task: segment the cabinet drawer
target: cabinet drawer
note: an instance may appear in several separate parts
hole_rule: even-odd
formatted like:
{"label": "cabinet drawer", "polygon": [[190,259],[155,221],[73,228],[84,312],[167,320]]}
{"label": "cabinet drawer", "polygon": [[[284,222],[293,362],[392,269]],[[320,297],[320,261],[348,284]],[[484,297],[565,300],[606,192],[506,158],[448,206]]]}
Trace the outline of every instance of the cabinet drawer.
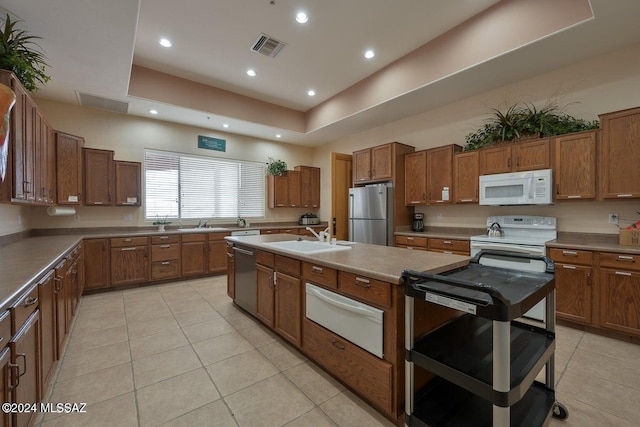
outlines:
{"label": "cabinet drawer", "polygon": [[11,306],[12,318],[12,334],[14,334],[21,328],[23,324],[38,307],[39,300],[38,297],[38,286],[34,285],[25,293]]}
{"label": "cabinet drawer", "polygon": [[549,248],[549,254],[551,259],[556,262],[560,262],[564,263],[573,264],[592,265],[592,252],[588,251],[554,248]]}
{"label": "cabinet drawer", "polygon": [[314,283],[324,285],[330,288],[337,289],[337,270],[331,268],[310,263],[306,262],[303,262],[302,267],[302,273],[304,278]]}
{"label": "cabinet drawer", "polygon": [[391,412],[392,400],[392,365],[387,362],[372,355],[346,340],[305,318],[303,324],[303,349],[310,357],[330,371],[334,375],[353,388],[370,401],[386,412]]}
{"label": "cabinet drawer", "polygon": [[12,335],[10,310],[5,310],[0,317],[0,349],[4,348],[9,342]]}
{"label": "cabinet drawer", "polygon": [[414,247],[427,247],[427,237],[410,236],[398,235],[395,238],[395,243],[398,245],[404,245]]}
{"label": "cabinet drawer", "polygon": [[363,300],[379,305],[387,307],[391,307],[391,287],[390,283],[377,280],[340,271],[339,276],[339,289],[346,294],[357,297]]}
{"label": "cabinet drawer", "polygon": [[429,250],[436,249],[441,249],[447,251],[455,251],[462,252],[468,255],[470,252],[470,241],[464,240],[442,239],[434,238],[430,238],[428,244]]}
{"label": "cabinet drawer", "polygon": [[151,264],[151,280],[168,279],[178,277],[180,272],[180,264],[179,260],[169,260],[171,261],[153,262]]}
{"label": "cabinet drawer", "polygon": [[81,243],[77,245],[70,251],[69,258],[73,260],[77,259],[80,255],[82,251],[82,245]]}
{"label": "cabinet drawer", "polygon": [[600,255],[600,267],[608,267],[620,270],[640,270],[640,255],[623,254],[613,253],[609,253],[602,252]]}
{"label": "cabinet drawer", "polygon": [[301,262],[297,260],[279,255],[275,255],[275,270],[282,273],[292,276],[296,277],[300,277],[300,266]]}
{"label": "cabinet drawer", "polygon": [[262,229],[264,230],[260,230],[260,234],[278,234],[279,232],[279,230],[277,229]]}
{"label": "cabinet drawer", "polygon": [[211,241],[215,241],[224,240],[225,237],[231,235],[231,233],[210,233],[208,236],[208,240]]}
{"label": "cabinet drawer", "polygon": [[180,245],[176,244],[166,243],[168,244],[152,245],[151,248],[151,262],[161,261],[174,260],[179,259],[180,255]]}
{"label": "cabinet drawer", "polygon": [[261,251],[257,251],[256,256],[256,263],[261,264],[265,266],[273,268],[274,266],[274,254],[267,252]]}
{"label": "cabinet drawer", "polygon": [[412,250],[416,250],[427,251],[427,249],[426,247],[418,246],[410,246],[397,244],[394,246],[398,247]]}
{"label": "cabinet drawer", "polygon": [[179,243],[180,241],[180,236],[178,235],[164,235],[162,236],[152,236],[151,239],[151,244],[154,245],[160,244],[175,243]]}
{"label": "cabinet drawer", "polygon": [[127,237],[123,238],[111,238],[111,247],[138,246],[147,245],[149,240],[148,237]]}
{"label": "cabinet drawer", "polygon": [[279,232],[280,233],[293,234],[299,234],[299,229],[297,228],[288,228],[284,229],[280,229]]}
{"label": "cabinet drawer", "polygon": [[207,237],[206,234],[185,234],[183,235],[182,236],[182,241],[183,243],[194,242],[202,242],[206,241]]}
{"label": "cabinet drawer", "polygon": [[469,252],[457,251],[450,250],[444,249],[429,249],[430,252],[436,252],[440,253],[458,255],[465,256],[469,256]]}

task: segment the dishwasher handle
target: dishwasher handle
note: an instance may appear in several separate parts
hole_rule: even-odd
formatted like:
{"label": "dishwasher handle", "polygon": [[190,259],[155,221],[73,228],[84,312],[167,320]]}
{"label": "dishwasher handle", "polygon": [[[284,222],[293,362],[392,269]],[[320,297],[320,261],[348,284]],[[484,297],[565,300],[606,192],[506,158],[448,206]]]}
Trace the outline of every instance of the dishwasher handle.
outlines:
{"label": "dishwasher handle", "polygon": [[307,288],[307,292],[308,292],[328,303],[335,306],[351,312],[369,317],[373,315],[373,313],[360,305],[350,304],[349,302],[340,300],[329,295],[334,293],[329,291],[324,291],[320,289],[313,289]]}
{"label": "dishwasher handle", "polygon": [[254,255],[254,252],[236,247],[233,247],[234,251],[239,253],[242,254],[252,256]]}

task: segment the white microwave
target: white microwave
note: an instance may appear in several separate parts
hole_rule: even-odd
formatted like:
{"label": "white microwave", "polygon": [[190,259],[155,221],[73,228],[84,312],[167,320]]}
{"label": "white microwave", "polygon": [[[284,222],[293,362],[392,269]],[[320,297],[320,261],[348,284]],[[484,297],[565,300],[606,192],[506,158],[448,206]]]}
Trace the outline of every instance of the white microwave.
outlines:
{"label": "white microwave", "polygon": [[552,204],[552,170],[550,169],[531,171],[507,173],[502,174],[484,175],[479,177],[480,196],[479,205],[519,205]]}

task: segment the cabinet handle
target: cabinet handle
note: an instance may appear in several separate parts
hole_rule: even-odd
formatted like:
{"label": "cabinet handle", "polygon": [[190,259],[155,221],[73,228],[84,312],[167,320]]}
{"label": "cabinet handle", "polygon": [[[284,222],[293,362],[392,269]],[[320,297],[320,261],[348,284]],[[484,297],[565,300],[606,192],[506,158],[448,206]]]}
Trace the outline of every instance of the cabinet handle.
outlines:
{"label": "cabinet handle", "polygon": [[626,256],[620,255],[617,257],[617,261],[622,262],[628,262],[635,263],[635,258],[632,256]]}
{"label": "cabinet handle", "polygon": [[101,205],[104,203],[101,201],[96,201],[91,204],[97,205]]}
{"label": "cabinet handle", "polygon": [[36,297],[27,297],[24,302],[24,307],[27,307],[35,304],[38,303],[38,298]]}
{"label": "cabinet handle", "polygon": [[507,167],[510,168],[511,168],[511,158],[508,158],[507,161]]}
{"label": "cabinet handle", "polygon": [[407,240],[414,240],[414,237],[407,237]]}
{"label": "cabinet handle", "polygon": [[121,248],[121,251],[130,251],[138,249],[135,247],[128,247],[126,248]]}
{"label": "cabinet handle", "polygon": [[556,183],[556,193],[558,196],[559,192],[559,185],[560,184]]}
{"label": "cabinet handle", "polygon": [[447,240],[443,241],[443,244],[447,245],[451,245],[453,244],[452,241],[448,241]]}
{"label": "cabinet handle", "polygon": [[170,262],[168,261],[164,262],[162,262],[161,265],[170,265]]}
{"label": "cabinet handle", "polygon": [[15,369],[16,373],[12,376],[15,378],[15,384],[9,384],[9,390],[13,390],[17,388],[18,387],[20,383],[19,378],[20,378],[19,371],[19,366],[18,364],[8,363],[8,366],[13,372]]}
{"label": "cabinet handle", "polygon": [[234,255],[231,253],[227,253],[227,256],[232,259],[234,258]]}
{"label": "cabinet handle", "polygon": [[615,273],[616,275],[631,276],[632,274],[628,272],[622,272],[616,271]]}
{"label": "cabinet handle", "polygon": [[126,238],[128,239],[123,239],[123,242],[130,242],[133,240],[130,238]]}
{"label": "cabinet handle", "polygon": [[587,282],[587,286],[591,286],[592,285],[591,274],[592,273],[587,273],[586,276]]}
{"label": "cabinet handle", "polygon": [[274,286],[274,290],[277,283],[277,274],[274,270],[273,275],[272,282]]}
{"label": "cabinet handle", "polygon": [[323,273],[323,269],[320,267],[316,266],[312,266],[312,271],[315,273],[321,274]]}
{"label": "cabinet handle", "polygon": [[165,249],[165,248],[169,248],[172,246],[170,245],[160,245],[160,248]]}
{"label": "cabinet handle", "polygon": [[20,372],[19,365],[18,363],[15,364],[18,365],[18,378],[19,378],[25,374],[27,369],[26,353],[18,353],[16,356],[16,362],[17,362],[17,358],[20,357],[23,359],[24,363],[24,370],[21,374]]}
{"label": "cabinet handle", "polygon": [[520,156],[517,156],[516,167],[519,167],[520,165]]}
{"label": "cabinet handle", "polygon": [[370,282],[369,280],[363,278],[357,277],[355,279],[355,285],[358,286],[365,288],[369,288],[371,287]]}
{"label": "cabinet handle", "polygon": [[460,199],[459,202],[471,202],[474,200],[472,199]]}
{"label": "cabinet handle", "polygon": [[562,254],[566,256],[570,256],[577,257],[577,252],[575,251],[564,251],[563,249]]}
{"label": "cabinet handle", "polygon": [[165,240],[169,239],[169,236],[162,236],[161,235],[160,240]]}
{"label": "cabinet handle", "polygon": [[620,198],[632,197],[634,195],[630,194],[617,194],[617,197]]}
{"label": "cabinet handle", "polygon": [[334,339],[333,341],[332,339],[332,345],[341,350],[345,350],[345,345],[341,343]]}

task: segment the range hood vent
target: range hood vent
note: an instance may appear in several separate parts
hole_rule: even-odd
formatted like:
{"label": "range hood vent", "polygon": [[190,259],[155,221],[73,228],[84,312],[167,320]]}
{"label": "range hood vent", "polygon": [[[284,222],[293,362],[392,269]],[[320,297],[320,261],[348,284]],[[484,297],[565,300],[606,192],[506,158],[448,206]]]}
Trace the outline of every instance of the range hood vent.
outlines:
{"label": "range hood vent", "polygon": [[78,92],[79,101],[82,106],[100,109],[112,112],[122,113],[126,114],[128,111],[129,103],[112,99],[96,96],[81,92]]}
{"label": "range hood vent", "polygon": [[257,38],[251,49],[251,50],[259,53],[269,57],[275,57],[286,45],[286,43],[280,41],[263,33]]}

